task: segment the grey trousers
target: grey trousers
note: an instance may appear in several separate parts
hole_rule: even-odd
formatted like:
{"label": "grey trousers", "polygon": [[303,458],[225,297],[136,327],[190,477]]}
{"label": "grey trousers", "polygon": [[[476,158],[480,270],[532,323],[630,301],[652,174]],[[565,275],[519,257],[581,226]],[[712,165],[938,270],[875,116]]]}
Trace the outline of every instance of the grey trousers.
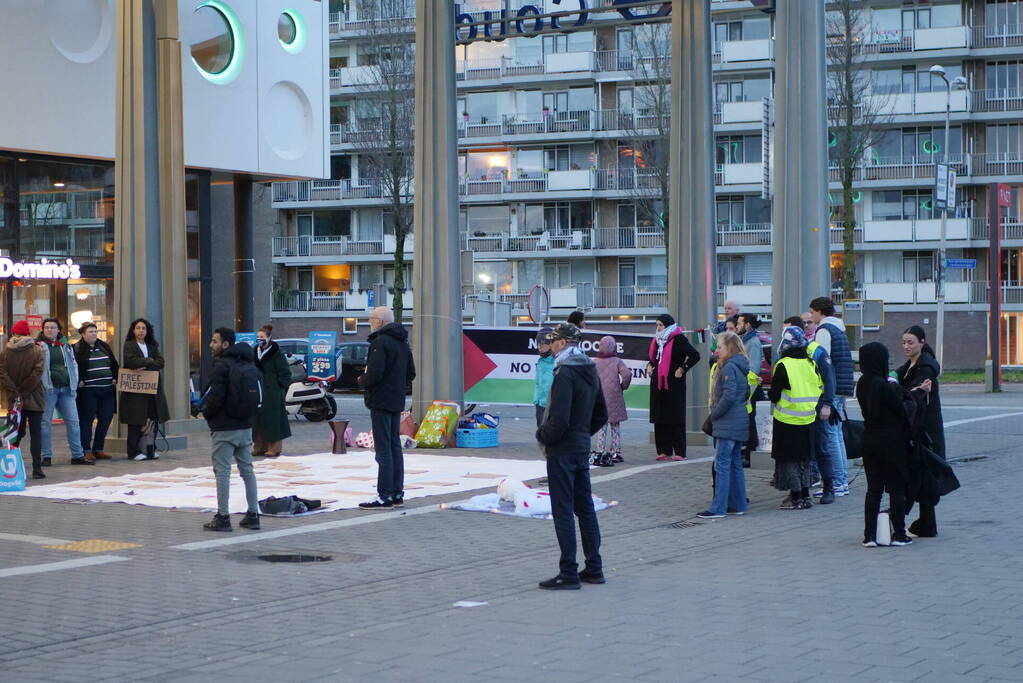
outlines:
{"label": "grey trousers", "polygon": [[213,447],[212,462],[216,483],[219,515],[229,515],[230,476],[232,460],[236,462],[239,473],[244,482],[246,494],[248,512],[258,512],[258,499],[256,478],[253,470],[251,429],[242,429],[238,430],[218,431],[211,433]]}

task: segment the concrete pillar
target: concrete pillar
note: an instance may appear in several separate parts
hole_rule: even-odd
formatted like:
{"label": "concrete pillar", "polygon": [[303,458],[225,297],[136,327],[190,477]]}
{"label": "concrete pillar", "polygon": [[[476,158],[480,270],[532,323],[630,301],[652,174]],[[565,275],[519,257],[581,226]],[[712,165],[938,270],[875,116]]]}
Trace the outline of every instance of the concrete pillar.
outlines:
{"label": "concrete pillar", "polygon": [[[682,328],[690,330],[702,330],[713,326],[716,316],[716,245],[714,231],[713,103],[712,82],[710,0],[673,0],[672,27],[672,79],[671,90],[670,199],[669,224],[667,229],[668,309]],[[708,399],[708,364],[700,361],[689,373],[688,385],[687,430],[702,435],[699,430],[706,415]],[[703,343],[695,338],[690,339],[706,359],[709,352],[709,333]]]}
{"label": "concrete pillar", "polygon": [[413,386],[413,413],[419,420],[433,399],[463,401],[461,274],[458,234],[457,155],[453,4],[431,0],[416,0],[415,147],[414,174],[415,179],[413,288],[415,305],[411,344],[419,376]]}
{"label": "concrete pillar", "polygon": [[253,185],[251,175],[236,174],[233,182],[234,202],[234,238],[235,260],[234,282],[235,286],[235,313],[234,328],[240,332],[255,332],[254,308],[255,304],[254,291],[254,236],[253,213]]}
{"label": "concrete pillar", "polygon": [[772,331],[778,339],[785,318],[805,311],[810,300],[818,296],[830,296],[830,236],[828,213],[827,125],[825,108],[820,104],[825,101],[826,69],[824,3],[780,2],[778,6],[775,28],[776,83],[775,88],[775,127],[773,175],[773,245]]}

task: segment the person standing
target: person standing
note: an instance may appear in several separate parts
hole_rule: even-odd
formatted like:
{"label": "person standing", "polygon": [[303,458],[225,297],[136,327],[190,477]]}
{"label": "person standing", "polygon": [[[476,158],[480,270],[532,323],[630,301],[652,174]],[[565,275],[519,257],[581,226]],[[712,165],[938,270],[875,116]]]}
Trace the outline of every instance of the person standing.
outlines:
{"label": "person standing", "polygon": [[[153,326],[145,318],[138,318],[129,326],[122,351],[122,361],[124,369],[158,371],[159,375],[157,395],[121,391],[118,412],[120,423],[127,425],[127,456],[129,460],[142,461],[160,458],[155,448],[155,435],[159,422],[166,422],[169,418],[169,412],[164,392],[162,372],[166,363],[155,337]],[[142,446],[143,436],[148,443]]]}
{"label": "person standing", "polygon": [[538,332],[536,340],[537,351],[539,356],[535,366],[534,393],[533,403],[535,408],[535,415],[537,428],[542,424],[544,413],[548,405],[551,386],[553,382],[554,370],[554,359],[551,350],[551,335],[553,331],[551,327],[543,327]]}
{"label": "person standing", "polygon": [[22,319],[12,326],[11,335],[0,354],[0,388],[3,392],[4,404],[10,410],[17,401],[21,401],[21,418],[18,434],[20,440],[28,429],[31,440],[33,479],[44,479],[42,452],[41,424],[46,400],[46,392],[42,380],[45,364],[49,360],[46,351],[31,338],[28,323]]}
{"label": "person standing", "polygon": [[[79,328],[80,340],[73,348],[79,376],[79,386],[76,398],[83,452],[97,460],[107,460],[112,458],[104,449],[106,436],[116,408],[116,397],[115,382],[120,368],[109,345],[98,337],[98,329],[94,322],[86,322]],[[93,420],[97,425],[93,431]]]}
{"label": "person standing", "polygon": [[235,462],[245,487],[247,511],[238,526],[252,530],[260,529],[257,484],[252,462],[252,424],[259,407],[258,395],[254,406],[244,379],[247,366],[252,367],[252,351],[248,344],[238,344],[233,329],[219,327],[213,334],[209,347],[214,359],[214,365],[197,411],[201,411],[211,432],[212,449],[212,464],[216,480],[218,510],[212,520],[202,525],[209,531],[232,532],[229,505],[231,463]]}
{"label": "person standing", "polygon": [[95,459],[91,454],[87,456],[84,452],[81,437],[76,400],[79,382],[78,367],[71,349],[62,339],[62,327],[58,320],[50,317],[43,321],[42,329],[37,342],[47,351],[47,361],[44,365],[43,376],[43,385],[46,391],[46,400],[41,428],[42,457],[44,464],[50,464],[52,460],[52,422],[55,409],[59,410],[65,426],[66,436],[71,454],[71,465],[95,465]]}
{"label": "person standing", "polygon": [[656,461],[683,461],[686,456],[686,386],[685,375],[700,359],[700,355],[669,314],[661,314],[656,319],[655,336],[651,343],[648,358],[647,371],[650,376],[650,403],[649,420],[654,426],[657,454]]}
{"label": "person standing", "polygon": [[264,394],[262,403],[253,425],[253,456],[279,457],[281,453],[283,439],[290,437],[291,432],[285,405],[285,400],[291,380],[290,368],[277,343],[272,340],[273,325],[266,324],[257,333],[257,347],[255,351],[255,363],[262,373]]}
{"label": "person standing", "polygon": [[799,316],[801,320],[805,335],[808,341],[814,341],[817,326],[813,319],[812,313],[808,310]]}
{"label": "person standing", "polygon": [[[860,347],[859,357],[862,374],[856,386],[856,396],[864,418],[864,431],[861,451],[867,482],[867,489],[864,506],[864,547],[877,547],[877,520],[883,494],[887,490],[890,502],[890,519],[893,529],[891,540],[893,546],[909,545],[912,541],[905,533],[905,493],[909,477],[909,425],[913,399],[908,392],[889,377],[889,353],[881,343],[873,342]],[[908,411],[906,405],[907,399],[911,403]]]}
{"label": "person standing", "polygon": [[849,494],[847,457],[841,423],[847,419],[846,406],[846,399],[854,394],[853,364],[850,346],[843,321],[835,316],[836,311],[833,301],[826,297],[818,297],[811,301],[809,306],[811,318],[816,327],[814,339],[828,354],[835,374],[835,397],[832,414],[826,424],[827,444],[821,446],[830,454],[833,477],[833,491],[835,496],[841,497]]}
{"label": "person standing", "polygon": [[597,356],[594,361],[608,412],[607,424],[599,431],[597,437],[596,452],[599,456],[599,466],[611,466],[615,463],[624,462],[621,452],[621,443],[620,424],[628,419],[624,393],[631,385],[632,373],[623,360],[617,356],[617,342],[613,336],[603,336],[599,342]]}
{"label": "person standing", "polygon": [[714,465],[714,496],[709,507],[697,516],[703,519],[716,519],[725,517],[726,513],[741,515],[748,509],[742,458],[742,449],[748,438],[748,405],[752,388],[748,377],[750,366],[742,341],[736,333],[725,332],[719,335],[717,368],[712,386],[710,416],[716,449]]}
{"label": "person standing", "polygon": [[[599,526],[592,499],[588,454],[591,438],[607,421],[608,413],[595,364],[579,347],[582,336],[578,328],[570,323],[561,323],[553,330],[552,351],[555,355],[556,369],[548,409],[543,423],[536,432],[536,440],[545,447],[551,504],[556,534],[561,552],[558,576],[539,582],[541,589],[565,590],[579,589],[582,583],[605,584],[602,566]],[[578,520],[586,564],[584,570],[579,572],[576,553],[575,516]]]}
{"label": "person standing", "polygon": [[[904,389],[911,390],[930,381],[930,390],[927,394],[926,406],[922,414],[916,421],[917,428],[913,436],[914,440],[929,442],[930,447],[942,460],[946,460],[946,448],[940,397],[939,378],[941,371],[933,350],[927,342],[922,327],[914,325],[910,327],[903,333],[901,342],[904,353],[908,359],[896,372],[899,383]],[[909,532],[916,537],[937,537],[936,517],[933,500],[919,500],[919,518],[910,525]],[[913,505],[910,500],[907,515]]]}
{"label": "person standing", "polygon": [[575,310],[567,317],[567,322],[574,325],[581,330],[586,328],[585,319],[585,313],[580,310]]}
{"label": "person standing", "polygon": [[364,390],[364,403],[370,411],[378,474],[376,499],[359,504],[360,510],[385,509],[403,506],[404,464],[399,432],[400,414],[405,406],[406,388],[415,378],[415,368],[408,342],[408,333],[402,326],[394,322],[393,312],[387,306],[373,309],[370,318],[371,333],[368,338],[370,345],[364,374],[359,379],[359,384]]}
{"label": "person standing", "polygon": [[[738,316],[736,332],[741,338],[749,364],[749,370],[759,377],[763,368],[764,360],[763,346],[758,332],[761,322],[755,313],[743,313]],[[756,424],[756,403],[762,399],[762,390],[757,385],[753,390],[750,403],[751,409],[748,414],[749,427],[747,440],[742,449],[742,461],[744,467],[751,467],[751,453],[756,450],[759,442]]]}
{"label": "person standing", "polygon": [[735,319],[741,314],[740,307],[736,302],[730,300],[724,302],[723,311],[724,309],[724,319],[718,322],[715,327],[715,331],[718,335],[723,332],[727,331],[726,326],[727,321],[731,319]]}
{"label": "person standing", "polygon": [[775,461],[774,485],[778,490],[789,491],[790,495],[782,502],[781,509],[807,510],[812,507],[809,490],[813,480],[811,468],[815,445],[815,423],[817,419],[817,406],[823,390],[823,382],[814,363],[807,355],[807,344],[801,328],[788,327],[784,329],[779,349],[779,360],[774,369],[769,395],[773,408],[772,457]]}

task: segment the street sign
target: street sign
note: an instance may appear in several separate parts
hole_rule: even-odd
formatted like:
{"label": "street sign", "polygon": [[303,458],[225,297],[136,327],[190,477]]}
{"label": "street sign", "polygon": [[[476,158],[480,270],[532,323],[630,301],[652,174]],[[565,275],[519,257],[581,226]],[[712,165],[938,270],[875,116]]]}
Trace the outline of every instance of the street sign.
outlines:
{"label": "street sign", "polygon": [[948,184],[949,166],[946,164],[935,164],[935,171],[934,201],[937,208],[943,208],[947,206],[948,200]]}
{"label": "street sign", "polygon": [[977,259],[968,259],[946,258],[945,261],[945,267],[951,269],[974,269],[977,265]]}
{"label": "street sign", "polygon": [[884,324],[884,300],[849,300],[843,303],[843,321],[846,326],[866,326],[877,327]]}
{"label": "street sign", "polygon": [[542,324],[547,321],[550,309],[550,297],[548,291],[542,286],[536,285],[530,290],[527,301],[527,308],[530,319],[537,324]]}

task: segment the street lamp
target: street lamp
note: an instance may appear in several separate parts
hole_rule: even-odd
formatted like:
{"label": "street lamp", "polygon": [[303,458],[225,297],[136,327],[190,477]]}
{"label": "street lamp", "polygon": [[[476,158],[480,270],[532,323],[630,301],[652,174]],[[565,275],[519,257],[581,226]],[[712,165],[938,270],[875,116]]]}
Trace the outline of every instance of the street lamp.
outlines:
{"label": "street lamp", "polygon": [[[947,196],[942,209],[938,262],[936,272],[936,294],[937,312],[936,335],[936,353],[939,366],[943,368],[945,283],[946,244],[948,208],[949,202],[954,202],[956,198]],[[951,100],[951,93],[954,86],[957,90],[966,89],[968,82],[963,76],[957,77],[950,82],[947,77],[945,68],[940,65],[934,65],[928,70],[932,75],[941,78],[946,86],[945,132],[944,137],[943,164],[948,169],[948,159]]]}

